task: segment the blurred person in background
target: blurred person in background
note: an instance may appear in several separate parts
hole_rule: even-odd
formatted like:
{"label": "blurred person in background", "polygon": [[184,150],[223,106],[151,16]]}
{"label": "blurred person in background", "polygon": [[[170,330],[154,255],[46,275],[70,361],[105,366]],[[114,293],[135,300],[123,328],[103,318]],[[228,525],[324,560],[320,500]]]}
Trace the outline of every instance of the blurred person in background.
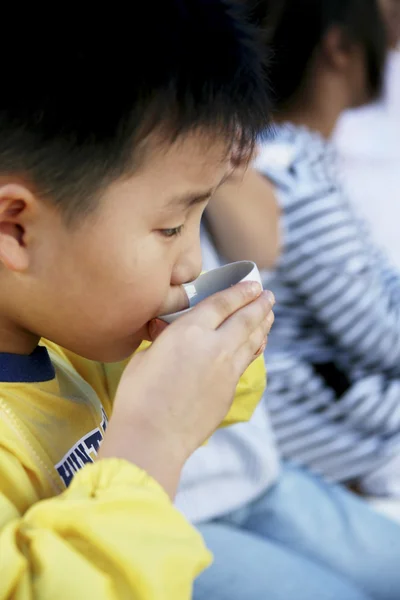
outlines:
{"label": "blurred person in background", "polygon": [[[178,508],[197,526],[214,555],[214,564],[195,581],[193,599],[265,600],[357,600],[367,599],[394,600],[398,598],[400,587],[398,560],[400,553],[400,526],[370,509],[366,502],[342,487],[331,484],[303,469],[280,463],[266,405],[259,406],[250,423],[217,431],[207,445],[198,450],[186,463],[176,503]],[[271,183],[250,168],[244,175],[228,182],[218,191],[207,210],[207,217],[202,229],[203,269],[219,267],[220,259],[215,246],[230,261],[248,257],[268,267],[274,266],[279,254],[279,215]]]}
{"label": "blurred person in background", "polygon": [[[214,555],[214,564],[194,582],[194,600],[221,599],[317,600],[366,598],[398,600],[400,589],[398,562],[400,529],[397,524],[373,511],[364,500],[304,468],[279,463],[267,411],[268,403],[274,410],[274,420],[279,420],[278,404],[282,409],[281,416],[291,412],[291,395],[299,400],[299,412],[290,414],[288,420],[309,427],[311,437],[330,428],[329,413],[317,421],[327,401],[336,406],[336,392],[329,379],[330,369],[338,387],[344,376],[329,357],[339,353],[308,305],[306,294],[296,292],[297,281],[279,283],[282,266],[302,229],[294,229],[290,219],[290,194],[299,190],[301,203],[321,199],[323,214],[327,194],[350,221],[350,235],[354,233],[363,254],[367,241],[350,211],[331,167],[328,138],[341,111],[348,106],[365,102],[379,93],[385,50],[384,31],[376,3],[371,0],[289,0],[282,2],[257,2],[254,18],[264,22],[266,40],[283,41],[273,51],[270,84],[277,94],[276,128],[272,136],[263,145],[256,164],[271,179],[267,180],[250,168],[240,184],[228,183],[219,191],[207,209],[207,231],[203,231],[204,268],[214,268],[220,263],[214,246],[228,260],[253,259],[266,269],[277,265],[274,279],[278,300],[276,311],[281,321],[271,335],[273,349],[266,403],[260,407],[249,424],[217,432],[206,447],[200,449],[187,461],[176,502],[179,509],[196,524]],[[309,324],[311,337],[318,331],[326,342],[326,352],[320,365],[324,376],[297,352],[299,348],[285,333],[285,318],[289,317],[288,330],[297,314],[306,317],[303,340]],[[310,131],[300,126],[303,153],[285,137],[288,130],[295,137],[297,127],[284,125],[286,103],[279,104],[279,76],[297,92],[299,122],[309,106],[315,121],[308,124]],[[304,393],[310,395],[311,402],[322,402],[322,410],[316,410],[317,424],[314,431],[302,406]],[[307,270],[314,239],[312,231],[308,238],[310,253],[299,247],[297,257]],[[349,274],[345,272],[346,286],[352,284],[354,277],[364,274],[364,268],[357,272],[357,255]],[[314,223],[312,209],[310,214],[295,215],[294,222],[305,227]],[[385,314],[386,306],[373,307],[368,322],[374,332],[376,312]],[[337,421],[343,428],[335,430],[339,446],[342,433],[346,444],[345,416]],[[332,319],[334,327],[338,327],[344,314],[342,305]],[[368,269],[376,269],[370,253],[365,251]],[[347,263],[339,259],[338,278]],[[347,430],[357,432],[357,426],[350,421]],[[378,371],[378,387],[386,381]],[[366,297],[366,314],[370,311],[370,298]],[[369,456],[369,466],[375,467],[377,461]],[[356,447],[358,437],[352,434],[351,441]],[[366,283],[376,280],[374,270]],[[293,47],[286,48],[284,42],[289,40]],[[332,209],[333,227],[337,212]],[[369,434],[360,432],[362,442]],[[289,115],[296,121],[294,109]],[[324,447],[318,451],[324,457]]]}
{"label": "blurred person in background", "polygon": [[386,63],[384,88],[382,96],[379,100],[364,107],[348,110],[340,119],[335,133],[334,140],[339,150],[345,183],[351,200],[359,213],[369,224],[373,238],[387,253],[394,266],[400,270],[400,237],[398,231],[398,221],[400,217],[400,54],[399,46],[400,36],[400,0],[380,0],[388,34],[388,54]]}
{"label": "blurred person in background", "polygon": [[[269,385],[266,397],[279,447],[284,457],[304,466],[332,481],[344,483],[366,495],[400,498],[400,276],[391,267],[386,257],[374,245],[365,226],[357,219],[341,184],[336,155],[331,138],[340,115],[347,109],[377,97],[381,90],[387,37],[376,0],[287,0],[273,28],[265,27],[265,33],[273,49],[269,80],[276,96],[275,131],[263,144],[255,165],[273,185],[275,199],[280,209],[281,253],[269,285],[276,296],[275,322],[266,354],[269,362]],[[262,22],[267,14],[269,2],[256,2],[255,18]]]}

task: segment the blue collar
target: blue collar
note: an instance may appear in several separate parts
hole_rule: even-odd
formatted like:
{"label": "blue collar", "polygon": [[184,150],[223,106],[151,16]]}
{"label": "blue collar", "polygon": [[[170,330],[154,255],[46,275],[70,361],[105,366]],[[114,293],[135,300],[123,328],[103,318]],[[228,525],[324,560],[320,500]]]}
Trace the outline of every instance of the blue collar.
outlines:
{"label": "blue collar", "polygon": [[55,371],[46,348],[39,345],[30,355],[23,355],[7,353],[0,353],[0,382],[29,383],[36,383],[48,381],[54,379],[55,375]]}

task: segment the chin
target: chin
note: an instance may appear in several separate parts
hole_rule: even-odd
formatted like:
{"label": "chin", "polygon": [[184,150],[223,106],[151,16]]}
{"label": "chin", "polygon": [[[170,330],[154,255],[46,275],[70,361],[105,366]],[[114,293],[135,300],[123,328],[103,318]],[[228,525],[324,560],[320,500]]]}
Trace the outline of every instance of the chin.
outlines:
{"label": "chin", "polygon": [[124,336],[112,337],[110,330],[104,334],[99,336],[93,335],[85,339],[54,340],[54,342],[68,350],[88,360],[103,363],[114,363],[124,361],[132,356],[139,347],[143,341],[149,339],[147,323],[144,326],[132,334]]}
{"label": "chin", "polygon": [[67,349],[88,360],[103,363],[114,363],[123,361],[130,358],[142,343],[142,338],[135,335],[135,339],[129,338],[118,342],[105,344],[104,346],[100,343],[94,347],[66,347]]}
{"label": "chin", "polygon": [[99,362],[108,363],[122,362],[130,358],[138,349],[142,343],[142,339],[135,339],[135,341],[131,341],[123,347],[119,346],[105,348],[100,357],[93,359]]}

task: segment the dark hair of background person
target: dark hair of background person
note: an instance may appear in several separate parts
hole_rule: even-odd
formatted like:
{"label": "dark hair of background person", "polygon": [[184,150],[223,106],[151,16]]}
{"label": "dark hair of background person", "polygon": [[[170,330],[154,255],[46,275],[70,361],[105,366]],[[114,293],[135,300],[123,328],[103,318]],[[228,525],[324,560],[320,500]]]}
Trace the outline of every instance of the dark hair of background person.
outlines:
{"label": "dark hair of background person", "polygon": [[[62,10],[36,9],[21,22],[15,8],[13,21],[8,7],[0,42],[2,92],[0,96],[0,175],[14,175],[28,181],[42,197],[57,205],[69,218],[88,210],[94,205],[93,198],[112,181],[139,168],[154,133],[160,133],[163,142],[171,142],[191,130],[226,139],[228,148],[235,147],[236,156],[247,155],[268,119],[268,92],[264,83],[263,48],[258,43],[255,29],[242,14],[245,7],[230,0],[154,0],[133,3],[131,14],[124,14],[120,5],[96,6],[96,14]],[[18,22],[18,31],[11,25]]]}
{"label": "dark hair of background person", "polygon": [[264,41],[271,53],[268,68],[268,77],[274,96],[274,103],[277,108],[287,106],[301,88],[309,64],[327,32],[333,27],[338,27],[342,30],[344,42],[357,43],[364,49],[366,61],[368,89],[371,100],[381,92],[387,44],[387,39],[382,16],[376,0],[245,0],[250,13],[250,20],[262,28]]}

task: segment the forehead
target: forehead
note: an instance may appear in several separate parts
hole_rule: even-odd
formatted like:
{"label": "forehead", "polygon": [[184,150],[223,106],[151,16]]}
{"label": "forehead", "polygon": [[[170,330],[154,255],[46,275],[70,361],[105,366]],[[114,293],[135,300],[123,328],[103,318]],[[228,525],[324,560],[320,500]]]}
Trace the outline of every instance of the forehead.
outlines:
{"label": "forehead", "polygon": [[140,164],[132,174],[111,184],[103,194],[103,214],[114,213],[123,213],[131,219],[140,219],[140,214],[144,217],[184,205],[184,202],[175,202],[175,200],[204,195],[213,191],[232,170],[230,147],[226,141],[197,134],[191,133],[171,143],[162,140],[152,140],[142,154]]}
{"label": "forehead", "polygon": [[153,174],[157,173],[163,176],[168,176],[173,179],[183,174],[188,177],[206,176],[227,168],[231,160],[232,148],[224,138],[201,132],[190,132],[182,135],[172,142],[161,136],[153,135],[146,143],[146,148],[140,170],[143,175]]}
{"label": "forehead", "polygon": [[199,134],[191,133],[185,136],[181,136],[171,144],[161,140],[153,141],[146,150],[145,156],[140,167],[133,175],[130,181],[132,192],[135,188],[139,193],[137,197],[148,198],[149,203],[156,209],[156,206],[163,207],[176,197],[181,197],[187,195],[200,195],[217,187],[232,169],[231,156],[231,151],[226,141]]}

